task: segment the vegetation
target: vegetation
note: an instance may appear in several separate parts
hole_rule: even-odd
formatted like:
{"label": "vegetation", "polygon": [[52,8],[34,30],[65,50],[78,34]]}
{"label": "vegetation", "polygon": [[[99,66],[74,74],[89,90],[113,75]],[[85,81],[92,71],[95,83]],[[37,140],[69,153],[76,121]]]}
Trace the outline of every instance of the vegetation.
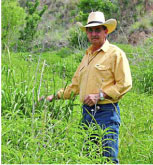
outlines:
{"label": "vegetation", "polygon": [[95,0],[97,1],[89,0],[80,0],[79,5],[78,3],[78,8],[80,12],[79,13],[78,20],[83,22],[85,24],[87,20],[88,16],[88,12],[89,13],[92,11],[103,11],[105,14],[106,12],[105,16],[106,18],[110,18],[112,15],[112,13],[116,13],[116,18],[117,16],[118,7],[117,5],[117,1],[114,1],[114,3],[108,0],[100,1],[102,0]]}
{"label": "vegetation", "polygon": [[24,23],[24,19],[26,15],[26,14],[23,8],[22,9],[16,1],[7,1],[3,0],[2,3],[2,48],[6,47],[6,44],[9,47],[16,47],[16,43],[18,39],[19,35],[19,32],[21,25],[22,27],[25,22]]}
{"label": "vegetation", "polygon": [[[54,101],[51,103],[44,101],[38,103],[38,98],[43,95],[55,94],[59,89],[64,87],[71,82],[72,77],[85,52],[85,48],[89,45],[85,36],[79,29],[73,25],[77,21],[85,21],[86,10],[90,8],[87,12],[91,10],[105,10],[107,17],[111,13],[114,17],[118,17],[119,26],[116,32],[112,34],[113,38],[108,38],[120,42],[115,44],[125,51],[130,63],[131,70],[133,81],[133,89],[123,97],[119,104],[120,105],[122,122],[120,130],[119,142],[119,158],[121,164],[151,164],[153,161],[153,140],[152,142],[153,130],[152,120],[153,116],[153,60],[152,56],[153,52],[153,37],[151,33],[152,17],[147,18],[148,24],[144,24],[143,30],[147,28],[148,37],[140,45],[134,46],[124,43],[129,40],[127,34],[133,33],[135,30],[139,31],[139,27],[142,27],[143,21],[138,24],[134,22],[139,20],[142,15],[145,19],[147,14],[146,7],[143,7],[145,0],[130,2],[126,0],[112,1],[89,1],[83,0],[70,2],[70,0],[66,1],[56,0],[50,1],[45,3],[37,1],[31,1],[32,8],[33,12],[27,12],[30,8],[25,7],[27,1],[21,0],[2,0],[2,65],[1,69],[2,73],[1,92],[2,98],[1,105],[2,135],[1,150],[2,148],[1,156],[2,164],[103,164],[105,159],[102,155],[101,138],[99,140],[99,146],[89,140],[93,134],[98,134],[102,138],[107,132],[107,130],[102,131],[96,124],[85,130],[81,122],[82,118],[81,105],[77,96],[76,99]],[[126,19],[125,8],[127,13],[138,13],[135,15],[130,15],[130,25],[124,24]],[[126,33],[123,32],[120,38],[115,38],[121,31],[122,27],[126,27],[128,29]],[[131,9],[132,5],[138,4],[135,11]],[[98,3],[103,5],[96,9]],[[31,26],[27,23],[31,20]],[[45,4],[49,7],[46,10]],[[143,14],[139,12],[143,10]]]}
{"label": "vegetation", "polygon": [[[40,104],[37,103],[38,96],[45,95],[56,92],[56,91],[70,82],[72,76],[82,57],[83,52],[79,51],[72,53],[70,49],[64,49],[58,51],[39,53],[41,54],[17,53],[4,53],[2,56],[2,136],[2,163],[15,163],[19,164],[42,163],[56,164],[73,163],[86,164],[103,163],[105,159],[101,156],[101,152],[97,154],[96,150],[102,151],[102,148],[91,142],[87,144],[89,138],[96,130],[102,137],[106,132],[92,126],[89,130],[84,130],[80,124],[81,122],[81,106],[78,99],[65,101],[61,100],[52,103],[44,102]],[[120,131],[120,154],[119,152],[120,163],[134,164],[152,163],[153,154],[152,150],[153,146],[152,139],[152,113],[153,99],[152,95],[153,91],[152,71],[150,71],[152,67],[152,59],[150,55],[144,58],[143,49],[125,45],[119,45],[127,54],[130,61],[133,79],[133,89],[120,101],[122,123]],[[87,146],[89,154],[87,157]],[[141,66],[147,66],[142,68]]]}
{"label": "vegetation", "polygon": [[[109,1],[111,0],[93,0],[74,0],[73,2],[70,0],[65,1],[59,0],[46,1],[32,0],[31,1],[25,0],[2,0],[2,39],[3,47],[4,49],[6,44],[10,50],[18,51],[33,51],[34,48],[39,49],[47,51],[51,49],[51,48],[55,49],[63,47],[77,47],[80,49],[87,47],[86,37],[84,33],[80,33],[76,26],[76,22],[79,21],[85,24],[87,16],[89,12],[99,10],[105,12],[106,20],[110,18],[116,18],[118,23],[117,30],[108,37],[113,41],[121,43],[135,43],[136,45],[142,42],[142,44],[145,38],[152,37],[152,25],[153,19],[152,14],[153,4],[152,0],[140,0],[142,1],[134,0],[135,1],[122,0],[116,1],[118,0]],[[137,40],[137,35],[139,37]],[[143,31],[143,35],[141,34]],[[125,36],[127,37],[125,40]]]}
{"label": "vegetation", "polygon": [[20,52],[21,50],[24,51],[29,51],[30,48],[31,50],[31,45],[30,45],[32,42],[36,34],[38,25],[40,20],[41,20],[41,18],[45,11],[47,7],[48,6],[44,6],[42,10],[38,11],[39,2],[40,1],[36,0],[35,3],[27,1],[26,5],[27,9],[26,8],[27,14],[26,18],[25,16],[26,24],[23,30],[20,31],[20,36],[19,38],[20,42],[18,46],[19,46]]}

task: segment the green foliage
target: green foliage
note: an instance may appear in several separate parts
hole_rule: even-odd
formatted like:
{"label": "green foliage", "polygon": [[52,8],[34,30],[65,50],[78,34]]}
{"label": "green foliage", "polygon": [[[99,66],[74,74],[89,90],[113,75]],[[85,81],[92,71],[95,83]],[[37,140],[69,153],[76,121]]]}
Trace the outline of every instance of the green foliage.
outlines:
{"label": "green foliage", "polygon": [[[152,14],[148,11],[147,10],[146,6],[151,6],[152,2],[152,0],[138,0],[134,1],[124,0],[119,0],[119,2],[118,4],[120,8],[120,13],[119,17],[121,24],[122,27],[130,27],[130,33],[134,31],[135,30],[136,32],[139,28],[140,26],[140,30],[148,28],[148,23],[150,19],[152,16]],[[127,34],[128,37],[128,33],[125,31]]]}
{"label": "green foliage", "polygon": [[[144,57],[141,57],[140,59],[139,66],[137,70],[137,74],[134,79],[139,82],[136,83],[137,87],[141,93],[146,93],[150,95],[152,95],[153,93],[153,67],[152,68],[153,61],[152,56],[147,56],[149,55],[145,54],[147,52],[143,52]],[[152,55],[153,51],[151,51],[150,52]],[[153,48],[151,49],[153,50]]]}
{"label": "green foliage", "polygon": [[[96,164],[103,164],[105,159],[102,155],[103,149],[101,143],[101,139],[108,130],[102,130],[95,124],[87,129],[81,125],[82,114],[81,109],[81,105],[78,98],[62,101],[64,100],[55,100],[51,103],[44,101],[37,103],[38,96],[54,94],[59,89],[66,86],[69,82],[79,63],[82,57],[83,51],[76,50],[75,54],[68,48],[63,48],[61,50],[36,54],[24,53],[9,53],[2,54],[2,117],[1,115],[2,123],[2,140],[1,144],[2,152],[1,152],[3,164]],[[152,94],[148,95],[148,92],[153,85],[150,83],[153,79],[151,74],[153,73],[152,68],[152,40],[151,38],[146,42],[145,47],[133,47],[129,45],[119,45],[126,53],[129,59],[133,78],[133,90],[124,96],[120,102],[121,116],[122,122],[120,130],[119,159],[121,164],[130,164],[134,163],[141,164],[151,164],[153,161],[153,154],[152,150],[153,146],[152,139],[153,133],[152,120],[153,116],[152,112],[153,102],[153,98]],[[99,136],[98,141],[100,145],[97,145],[90,139],[97,138],[94,134],[98,134]]]}
{"label": "green foliage", "polygon": [[74,48],[82,49],[86,49],[88,46],[88,41],[87,36],[85,32],[81,31],[81,29],[77,29],[79,28],[75,26],[75,27],[70,29],[69,32],[69,38],[68,36],[69,46],[70,46]]}
{"label": "green foliage", "polygon": [[[102,151],[102,147],[95,145],[93,142],[89,143],[86,142],[95,132],[101,136],[105,133],[100,129],[96,130],[97,126],[92,127],[88,130],[83,129],[80,125],[81,116],[80,107],[77,100],[75,102],[71,99],[67,101],[60,100],[55,102],[55,100],[51,103],[44,101],[38,103],[37,99],[40,88],[43,87],[43,91],[47,96],[50,92],[54,93],[57,86],[60,82],[55,74],[62,68],[63,58],[61,58],[61,65],[58,66],[52,65],[59,62],[60,57],[49,53],[44,54],[40,57],[38,56],[30,55],[27,53],[14,54],[10,53],[2,56],[3,59],[2,76],[3,81],[2,86],[2,128],[2,162],[5,163],[29,164],[38,163],[48,164],[60,163],[90,163],[97,162],[103,163],[105,159],[102,156],[100,151],[99,154],[93,153],[95,149]],[[69,68],[70,63],[73,68],[74,64],[72,57],[68,56],[69,60],[66,67]],[[42,62],[45,58],[47,62],[43,65]],[[87,147],[90,154],[87,158]],[[45,66],[44,75],[43,74],[43,66]],[[43,77],[43,81],[41,78],[41,74]],[[65,79],[61,78],[63,82]],[[50,85],[52,89],[49,88]]]}
{"label": "green foliage", "polygon": [[27,1],[26,5],[27,11],[27,15],[25,19],[26,23],[26,24],[23,30],[20,31],[20,36],[19,41],[20,39],[19,47],[22,51],[25,50],[29,50],[31,48],[31,44],[36,34],[38,25],[40,20],[41,20],[41,18],[47,8],[47,6],[44,6],[42,10],[38,11],[40,10],[37,9],[39,5],[39,0],[37,0],[34,2]]}
{"label": "green foliage", "polygon": [[149,95],[152,95],[153,93],[153,66],[152,68],[153,60],[152,56],[153,52],[153,42],[152,37],[148,39],[143,46],[139,47],[134,47],[130,45],[118,45],[119,47],[125,51],[128,58],[130,62],[131,68],[132,77],[133,81],[133,86],[134,86],[133,90],[139,93],[145,93]]}
{"label": "green foliage", "polygon": [[120,103],[121,115],[122,122],[120,130],[120,150],[119,157],[121,161],[119,162],[122,164],[143,164],[148,163],[150,164],[153,160],[153,149],[152,151],[153,145],[152,139],[153,131],[152,119],[153,117],[152,109],[153,103],[153,95],[149,96],[145,94],[139,94],[131,92],[124,97]]}
{"label": "green foliage", "polygon": [[145,33],[151,32],[153,23],[153,13],[149,13],[151,14],[144,15],[143,17],[140,17],[138,21],[132,24],[129,28],[129,32],[131,33],[137,31],[141,31],[139,32],[143,31],[147,32]]}
{"label": "green foliage", "polygon": [[65,48],[67,47],[63,48],[62,47],[59,51],[58,50],[56,54],[62,58],[64,58],[70,56],[72,54],[72,50],[69,48]]}
{"label": "green foliage", "polygon": [[135,78],[133,78],[136,84],[135,85],[137,86],[137,90],[141,93],[153,94],[153,70],[152,66],[153,60],[149,58],[146,57],[146,59],[142,59],[142,60],[139,64],[140,67],[134,72],[133,73],[133,77]]}
{"label": "green foliage", "polygon": [[152,47],[153,39],[153,33],[152,36],[146,39],[144,43],[145,47],[147,48],[150,53],[153,52],[153,45]]}
{"label": "green foliage", "polygon": [[79,13],[78,20],[84,22],[82,23],[86,23],[88,16],[89,13],[93,11],[100,11],[104,12],[106,18],[108,18],[112,17],[112,14],[116,15],[118,10],[117,1],[113,1],[113,2],[109,0],[93,0],[95,1],[91,0],[80,0],[79,5],[78,3]]}
{"label": "green foliage", "polygon": [[7,0],[3,0],[2,3],[2,48],[5,48],[6,44],[7,46],[8,47],[12,49],[16,44],[19,36],[19,32],[21,25],[22,27],[24,23],[24,19],[26,15],[25,11],[21,8],[16,0],[11,0],[13,1]]}

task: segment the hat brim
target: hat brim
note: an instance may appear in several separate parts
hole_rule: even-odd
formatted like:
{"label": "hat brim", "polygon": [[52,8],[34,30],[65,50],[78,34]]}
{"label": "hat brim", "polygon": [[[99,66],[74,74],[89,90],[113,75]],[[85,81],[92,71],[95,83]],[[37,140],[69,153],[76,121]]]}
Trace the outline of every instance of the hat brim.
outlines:
{"label": "hat brim", "polygon": [[89,27],[93,27],[102,25],[107,27],[108,31],[108,34],[112,32],[116,29],[117,23],[118,22],[114,19],[110,19],[106,21],[104,21],[106,22],[101,24],[99,23],[94,23],[88,24],[84,26],[79,22],[77,22],[77,24],[81,29],[82,31],[86,31],[86,28]]}

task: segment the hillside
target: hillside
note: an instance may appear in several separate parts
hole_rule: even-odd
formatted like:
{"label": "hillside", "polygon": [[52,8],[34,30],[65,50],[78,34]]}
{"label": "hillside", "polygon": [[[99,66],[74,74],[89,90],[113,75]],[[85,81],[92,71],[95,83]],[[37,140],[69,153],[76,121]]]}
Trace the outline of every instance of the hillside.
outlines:
{"label": "hillside", "polygon": [[[114,13],[111,10],[112,16],[110,13],[110,16],[117,19],[118,23],[118,27],[116,31],[110,36],[110,39],[116,42],[121,43],[126,43],[134,45],[143,44],[143,41],[152,36],[153,30],[152,32],[153,20],[153,2],[151,1],[146,2],[146,1],[142,2],[136,0],[128,3],[120,0],[119,2],[118,0],[119,5],[117,9],[118,14]],[[68,30],[76,27],[75,23],[77,22],[77,18],[80,12],[78,8],[77,9],[79,2],[78,0],[70,1],[69,0],[63,1],[58,0],[51,3],[52,2],[47,1],[41,4],[42,6],[47,3],[48,7],[48,12],[46,12],[43,18],[42,23],[40,23],[40,29],[43,28],[45,23],[46,27],[51,27],[52,31],[45,34],[49,37],[46,38],[48,44],[55,41],[57,43],[59,47],[64,46],[68,46],[68,40],[67,42],[68,35],[71,35]],[[91,7],[92,8],[87,11],[91,12],[96,10],[96,7],[95,9]],[[48,36],[52,36],[52,32],[53,34],[54,32],[54,38]],[[59,35],[56,39],[55,35]],[[111,17],[106,17],[107,20]],[[57,38],[60,40],[60,42],[57,41]],[[64,28],[64,35],[62,32]],[[66,31],[66,35],[65,37],[65,33]],[[141,6],[144,5],[143,7]],[[144,14],[143,12],[144,9]]]}
{"label": "hillside", "polygon": [[[50,1],[48,0],[42,1],[36,0],[27,1],[23,0],[19,0],[19,4],[14,0],[10,2],[7,0],[6,1],[2,0],[2,32],[2,46],[5,47],[6,46],[16,51],[27,51],[37,48],[45,51],[53,48],[54,49],[64,47],[75,47],[79,45],[80,48],[84,48],[86,40],[84,34],[80,33],[77,28],[76,23],[78,21],[86,23],[88,12],[99,10],[105,12],[106,19],[114,18],[117,20],[118,24],[116,31],[109,36],[110,40],[114,42],[127,44],[138,45],[143,45],[148,38],[152,38],[153,33],[152,29],[153,23],[153,0],[136,0],[132,1],[122,0],[112,0],[114,1],[106,0],[103,1],[99,0],[94,1],[90,0],[54,0]],[[28,13],[29,10],[27,6],[28,1],[30,5],[29,6],[33,6],[34,13]],[[37,14],[46,7],[45,12],[40,16]],[[34,7],[34,3],[36,1],[37,7]],[[28,25],[30,27],[25,27]]]}

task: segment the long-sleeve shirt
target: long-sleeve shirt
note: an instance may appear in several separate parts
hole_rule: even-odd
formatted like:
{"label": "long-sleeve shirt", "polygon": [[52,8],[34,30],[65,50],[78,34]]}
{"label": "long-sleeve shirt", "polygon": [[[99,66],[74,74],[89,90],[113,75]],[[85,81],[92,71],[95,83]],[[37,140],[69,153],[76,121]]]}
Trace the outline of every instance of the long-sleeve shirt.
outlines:
{"label": "long-sleeve shirt", "polygon": [[86,96],[90,94],[96,94],[100,92],[100,90],[101,90],[109,96],[112,98],[110,99],[106,99],[102,101],[99,101],[98,104],[114,103],[119,101],[120,98],[127,92],[131,89],[132,85],[132,81],[129,63],[125,54],[121,49],[116,46],[111,44],[110,44],[107,39],[100,49],[92,53],[92,46],[91,46],[87,49],[86,53],[76,71],[72,79],[72,83],[64,89],[61,89],[57,94],[59,98],[63,97],[65,99],[69,99],[72,93],[75,95],[80,95],[80,101],[83,103]]}

